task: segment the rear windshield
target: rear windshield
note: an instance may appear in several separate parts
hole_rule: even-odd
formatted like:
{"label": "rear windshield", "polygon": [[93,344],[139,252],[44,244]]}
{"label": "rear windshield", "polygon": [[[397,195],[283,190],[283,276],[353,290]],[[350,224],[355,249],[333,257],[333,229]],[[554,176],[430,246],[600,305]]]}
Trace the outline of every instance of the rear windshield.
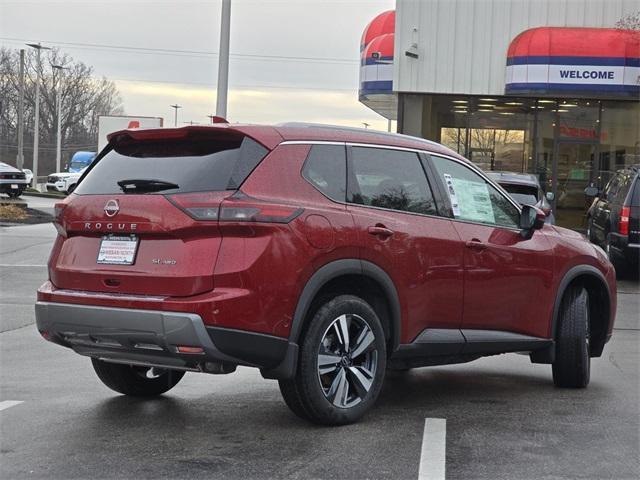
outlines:
{"label": "rear windshield", "polygon": [[512,198],[522,205],[535,205],[538,201],[538,188],[534,186],[521,185],[511,184],[501,184],[502,187],[509,193]]}
{"label": "rear windshield", "polygon": [[250,138],[242,135],[224,139],[197,138],[132,142],[117,145],[91,167],[74,192],[78,194],[122,194],[124,189],[117,183],[127,180],[139,180],[159,182],[167,187],[153,189],[148,192],[142,188],[138,191],[130,190],[126,193],[168,194],[204,191],[236,190],[255,167],[268,153],[267,149]]}

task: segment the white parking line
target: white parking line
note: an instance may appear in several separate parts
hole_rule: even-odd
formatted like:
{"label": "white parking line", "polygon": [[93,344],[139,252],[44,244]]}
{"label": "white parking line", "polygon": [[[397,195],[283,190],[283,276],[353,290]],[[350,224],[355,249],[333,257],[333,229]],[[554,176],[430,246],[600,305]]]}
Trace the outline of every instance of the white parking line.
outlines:
{"label": "white parking line", "polygon": [[6,401],[1,401],[0,404],[0,411],[4,410],[9,408],[20,404],[24,402],[22,401],[13,401],[10,400]]}
{"label": "white parking line", "polygon": [[446,419],[430,418],[426,418],[425,421],[418,480],[445,480],[446,427]]}

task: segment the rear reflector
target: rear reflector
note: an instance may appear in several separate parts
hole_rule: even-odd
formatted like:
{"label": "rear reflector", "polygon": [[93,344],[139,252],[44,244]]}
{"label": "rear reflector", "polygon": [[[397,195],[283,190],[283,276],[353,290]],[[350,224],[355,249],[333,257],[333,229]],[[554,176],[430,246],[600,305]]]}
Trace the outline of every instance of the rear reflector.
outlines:
{"label": "rear reflector", "polygon": [[624,205],[621,210],[618,228],[619,233],[623,235],[629,235],[629,227],[630,207]]}
{"label": "rear reflector", "polygon": [[204,354],[204,351],[202,347],[184,346],[176,346],[176,349],[178,353],[187,354]]}

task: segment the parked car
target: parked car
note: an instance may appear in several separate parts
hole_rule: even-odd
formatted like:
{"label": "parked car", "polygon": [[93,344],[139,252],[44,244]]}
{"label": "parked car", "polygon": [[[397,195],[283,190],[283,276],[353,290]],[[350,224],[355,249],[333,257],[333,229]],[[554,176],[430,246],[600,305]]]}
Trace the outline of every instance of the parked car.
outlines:
{"label": "parked car", "polygon": [[585,195],[595,197],[592,204],[587,213],[587,236],[590,241],[603,247],[617,271],[626,273],[633,271],[637,273],[639,268],[640,244],[640,165],[636,165],[618,171],[605,187],[603,191],[599,191],[596,187],[589,187],[585,189]]}
{"label": "parked car", "polygon": [[514,199],[521,205],[532,205],[542,210],[546,216],[545,223],[555,224],[555,217],[549,202],[553,200],[553,192],[544,192],[541,187],[537,177],[531,174],[496,171],[491,171],[486,174],[501,186]]}
{"label": "parked car", "polygon": [[28,186],[32,186],[31,185],[33,178],[33,172],[29,169],[22,169],[22,170],[25,174],[25,176]]}
{"label": "parked car", "polygon": [[60,172],[49,175],[47,179],[46,187],[48,191],[67,193],[70,193],[75,187],[78,181],[84,172],[84,169],[78,172]]}
{"label": "parked car", "polygon": [[19,197],[28,185],[25,173],[14,167],[0,161],[0,193],[5,193],[11,198],[15,198]]}
{"label": "parked car", "polygon": [[194,126],[171,129],[128,130],[110,134],[109,143],[70,196],[55,206],[58,235],[49,262],[49,280],[38,289],[36,309],[37,329],[47,339],[89,357],[100,380],[118,393],[144,397],[162,394],[175,386],[186,372],[231,373],[239,366],[259,367],[264,378],[277,379],[286,404],[300,417],[322,424],[343,424],[356,421],[376,402],[387,368],[400,369],[470,361],[483,356],[509,352],[529,352],[532,362],[552,364],[553,381],[559,387],[584,387],[589,383],[590,359],[601,355],[612,331],[616,309],[615,273],[604,252],[576,232],[544,224],[545,214],[533,206],[520,206],[473,164],[440,144],[406,136],[335,127],[288,124],[274,127],[238,125]]}

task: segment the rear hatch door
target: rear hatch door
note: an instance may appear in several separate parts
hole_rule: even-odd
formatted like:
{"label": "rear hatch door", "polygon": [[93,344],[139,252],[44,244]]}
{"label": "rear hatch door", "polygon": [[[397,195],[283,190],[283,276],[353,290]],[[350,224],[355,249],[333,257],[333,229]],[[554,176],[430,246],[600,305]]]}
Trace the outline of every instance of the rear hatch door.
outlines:
{"label": "rear hatch door", "polygon": [[181,129],[141,131],[134,134],[127,132],[113,138],[105,151],[83,176],[73,194],[67,199],[58,215],[57,224],[60,233],[49,263],[50,279],[56,288],[108,293],[166,296],[190,296],[212,290],[214,269],[221,241],[217,217],[219,204],[234,193],[246,177],[269,151],[250,137],[231,129],[210,128],[206,129]]}

